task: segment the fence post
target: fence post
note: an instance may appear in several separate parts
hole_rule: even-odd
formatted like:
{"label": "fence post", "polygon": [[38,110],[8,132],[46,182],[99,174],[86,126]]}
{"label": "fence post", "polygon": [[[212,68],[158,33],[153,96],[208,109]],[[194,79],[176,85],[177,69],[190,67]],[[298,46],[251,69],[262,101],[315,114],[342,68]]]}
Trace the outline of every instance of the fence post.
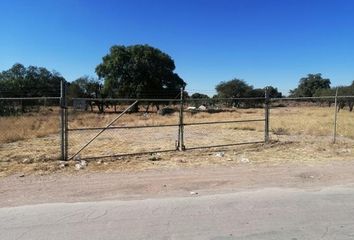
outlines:
{"label": "fence post", "polygon": [[60,87],[60,121],[61,125],[60,130],[60,141],[61,147],[60,145],[61,151],[61,155],[60,159],[63,160],[65,160],[65,122],[64,103],[64,80],[61,80]]}
{"label": "fence post", "polygon": [[65,160],[68,160],[68,113],[67,90],[67,85],[65,81],[64,84],[64,113],[65,119],[64,124],[65,142],[64,141],[65,147],[65,154],[64,156]]}
{"label": "fence post", "polygon": [[265,89],[265,102],[264,106],[265,110],[265,135],[264,142],[267,143],[269,142],[269,111],[270,113],[269,108],[270,101],[269,96],[269,90],[267,86]]}
{"label": "fence post", "polygon": [[179,126],[178,139],[178,143],[177,148],[179,151],[183,151],[185,150],[184,141],[184,127],[183,116],[184,98],[184,89],[182,86],[180,94],[180,104],[179,121]]}
{"label": "fence post", "polygon": [[333,143],[336,143],[337,126],[337,111],[338,105],[337,101],[338,93],[338,88],[336,88],[335,101],[335,105],[334,120],[333,138]]}
{"label": "fence post", "polygon": [[61,127],[60,131],[61,139],[61,160],[67,160],[67,114],[66,95],[66,87],[65,80],[61,80],[60,93],[60,111]]}

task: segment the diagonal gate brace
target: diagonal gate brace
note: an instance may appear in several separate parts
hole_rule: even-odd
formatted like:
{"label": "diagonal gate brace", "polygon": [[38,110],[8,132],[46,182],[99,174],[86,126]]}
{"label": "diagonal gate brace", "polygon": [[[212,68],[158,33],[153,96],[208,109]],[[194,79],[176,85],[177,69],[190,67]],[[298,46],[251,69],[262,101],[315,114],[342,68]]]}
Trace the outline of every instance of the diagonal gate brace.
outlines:
{"label": "diagonal gate brace", "polygon": [[100,135],[106,130],[120,118],[128,111],[139,102],[138,101],[137,99],[134,103],[129,106],[120,114],[111,122],[104,128],[95,136],[86,144],[77,152],[68,160],[70,160],[74,159],[76,156],[88,146]]}

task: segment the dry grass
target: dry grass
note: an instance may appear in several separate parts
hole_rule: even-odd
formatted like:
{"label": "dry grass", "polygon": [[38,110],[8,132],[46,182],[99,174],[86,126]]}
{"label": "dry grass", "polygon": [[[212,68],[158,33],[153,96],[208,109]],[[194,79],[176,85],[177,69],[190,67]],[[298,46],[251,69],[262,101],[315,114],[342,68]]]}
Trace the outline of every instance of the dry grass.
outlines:
{"label": "dry grass", "polygon": [[[333,131],[333,108],[321,107],[289,107],[287,108],[276,108],[271,110],[270,124],[270,128],[275,134],[286,135],[309,135],[322,136],[331,135]],[[7,143],[47,136],[59,132],[59,121],[58,110],[50,112],[40,112],[39,114],[27,115],[16,117],[4,117],[0,118],[0,143]],[[231,112],[209,113],[203,112],[196,114],[185,112],[185,122],[190,123],[208,121],[223,121],[232,120],[261,119],[264,117],[263,109],[239,109]],[[137,114],[128,114],[121,118],[115,125],[124,126],[143,126],[167,124],[178,124],[178,112],[168,116],[162,116],[155,114],[147,114],[139,113]],[[85,112],[77,112],[69,114],[69,128],[104,127],[115,118],[118,114],[100,114]],[[338,134],[347,137],[354,138],[354,122],[352,119],[354,114],[347,111],[341,111],[338,116]],[[219,125],[218,127],[236,130],[256,131],[261,132],[265,126],[261,123],[240,123],[232,125]],[[205,126],[206,131],[210,126]]]}
{"label": "dry grass", "polygon": [[58,111],[54,112],[50,111],[42,111],[39,113],[35,113],[18,116],[4,117],[0,117],[0,143],[7,143],[19,141],[28,139],[44,137],[59,132],[60,119],[59,118]]}
{"label": "dry grass", "polygon": [[[299,107],[277,108],[271,110],[270,129],[272,130],[271,139],[284,143],[290,143],[286,146],[277,144],[266,147],[233,147],[230,151],[235,151],[227,159],[241,158],[240,152],[255,161],[270,161],[274,159],[310,159],[323,158],[327,159],[353,157],[354,122],[353,120],[354,112],[342,111],[338,114],[338,130],[340,145],[330,145],[333,128],[333,108],[308,106],[310,107]],[[25,167],[33,170],[38,168],[38,163],[43,171],[58,171],[58,166],[52,167],[48,160],[59,159],[60,145],[58,130],[60,121],[56,111],[38,114],[15,117],[0,118],[0,163],[5,164],[5,168],[13,169],[22,165],[23,159],[28,158],[34,162]],[[86,149],[81,153],[82,157],[109,155],[149,151],[174,150],[177,137],[177,127],[165,127],[163,128],[123,129],[106,131]],[[185,143],[187,148],[250,141],[263,141],[264,122],[219,124],[209,125],[185,126]],[[128,167],[134,169],[138,164],[141,168],[149,167],[173,165],[175,160],[179,167],[180,161],[196,164],[206,161],[214,163],[226,160],[213,157],[212,151],[207,150],[190,154],[172,152],[164,155],[163,160],[153,164],[149,161],[142,165],[134,161],[139,161],[140,157],[128,158],[129,164],[118,165],[123,168]],[[192,114],[185,112],[185,123],[199,122],[256,119],[264,118],[264,109],[238,109],[230,112]],[[162,116],[155,114],[145,114],[126,114],[115,124],[121,126],[143,126],[178,123],[178,112],[168,116]],[[118,115],[116,114],[99,114],[84,112],[86,113],[70,113],[69,128],[86,127],[104,127]],[[69,132],[69,155],[73,154],[99,131]],[[42,164],[48,170],[42,168]]]}
{"label": "dry grass", "polygon": [[[276,108],[271,110],[270,119],[270,128],[275,134],[302,135],[300,134],[320,136],[333,134],[333,108],[321,107],[289,107],[287,108]],[[51,112],[41,112],[37,114],[14,117],[0,117],[0,143],[7,143],[30,139],[34,137],[44,137],[58,132],[60,123],[58,110]],[[262,119],[264,115],[263,109],[239,109],[229,112],[211,113],[202,112],[197,114],[185,113],[185,122],[190,123],[206,121],[221,121],[234,120],[257,119]],[[136,114],[128,114],[121,118],[115,125],[124,126],[143,126],[167,124],[178,124],[178,112],[168,116],[162,116],[155,114],[148,114],[138,113]],[[69,115],[69,128],[100,127],[104,127],[115,118],[118,114],[100,114],[85,112],[77,112]],[[354,122],[353,120],[354,112],[342,111],[338,115],[338,134],[347,137],[354,138]],[[234,126],[234,130],[263,131],[264,124],[260,123],[241,123]]]}
{"label": "dry grass", "polygon": [[[303,135],[324,136],[328,136],[333,134],[334,114],[334,109],[325,107],[294,107],[290,108],[281,108],[271,109],[270,120],[271,129],[277,130],[282,129],[282,132],[291,135]],[[354,123],[353,119],[354,115],[354,112],[350,112],[346,110],[338,113],[338,118],[337,131],[340,136],[346,137],[354,139]]]}

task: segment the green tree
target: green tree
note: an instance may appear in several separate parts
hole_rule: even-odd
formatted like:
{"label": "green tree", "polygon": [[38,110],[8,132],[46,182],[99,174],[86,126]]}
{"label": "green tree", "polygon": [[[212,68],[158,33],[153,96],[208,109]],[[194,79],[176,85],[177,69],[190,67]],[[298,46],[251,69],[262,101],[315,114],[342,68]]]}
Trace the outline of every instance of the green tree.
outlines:
{"label": "green tree", "polygon": [[316,91],[323,89],[329,89],[331,84],[330,79],[324,78],[321,77],[323,76],[319,73],[317,74],[308,74],[307,77],[301,78],[298,87],[293,90],[290,91],[290,95],[293,97],[311,97],[315,95]]}
{"label": "green tree", "polygon": [[12,66],[11,68],[0,73],[0,97],[41,97],[60,96],[60,82],[65,79],[57,72],[54,71],[50,72],[46,68],[33,66],[25,67],[21,64],[17,63]]}
{"label": "green tree", "polygon": [[181,86],[182,88],[187,84],[174,72],[175,66],[174,62],[170,56],[158,49],[147,45],[119,46],[116,45],[111,48],[109,54],[103,57],[103,62],[96,67],[96,72],[100,78],[104,78],[104,92],[110,97],[137,98],[174,98],[179,95]]}
{"label": "green tree", "polygon": [[191,96],[191,98],[190,103],[196,107],[201,106],[199,105],[203,105],[207,106],[211,104],[210,100],[209,102],[210,97],[208,95],[200,93],[193,93]]}
{"label": "green tree", "polygon": [[91,77],[85,76],[84,76],[77,79],[70,83],[69,82],[68,91],[68,97],[85,98],[97,98],[102,97],[102,84],[100,80]]}
{"label": "green tree", "polygon": [[[0,72],[0,97],[56,97],[60,96],[60,82],[65,80],[60,74],[54,71],[48,71],[46,68],[33,66],[26,67],[16,62],[10,69]],[[34,110],[34,106],[38,106],[38,101],[32,100],[25,100],[20,104],[16,103],[21,107],[16,106],[8,101],[0,101],[0,115],[5,115],[16,114],[27,111],[29,109]],[[50,101],[46,101],[47,106],[48,105],[55,102]]]}
{"label": "green tree", "polygon": [[223,98],[238,98],[247,97],[247,95],[253,88],[254,87],[249,85],[243,80],[241,80],[236,78],[229,81],[223,81],[218,84],[215,88],[217,92],[218,97]]}
{"label": "green tree", "polygon": [[193,93],[191,96],[192,99],[209,99],[209,96],[205,94],[199,93]]}
{"label": "green tree", "polygon": [[91,111],[93,111],[93,106],[96,105],[101,113],[104,112],[105,106],[108,106],[108,102],[106,101],[96,99],[105,97],[102,90],[102,84],[100,80],[92,77],[87,76],[83,76],[79,78],[70,83],[69,82],[68,91],[68,95],[69,99],[74,98],[94,98],[91,100],[86,100],[86,107],[90,106]]}

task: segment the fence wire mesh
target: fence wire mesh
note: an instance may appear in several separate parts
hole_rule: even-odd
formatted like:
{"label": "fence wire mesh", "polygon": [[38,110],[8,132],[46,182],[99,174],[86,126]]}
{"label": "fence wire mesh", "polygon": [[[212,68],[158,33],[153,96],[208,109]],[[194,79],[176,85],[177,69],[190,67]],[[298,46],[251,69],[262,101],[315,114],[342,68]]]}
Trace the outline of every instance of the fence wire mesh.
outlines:
{"label": "fence wire mesh", "polygon": [[[122,155],[176,150],[176,142],[178,139],[178,106],[175,101],[148,102],[144,101],[140,102],[135,105],[126,113],[121,115],[133,101],[110,100],[109,102],[101,102],[102,106],[100,107],[91,100],[74,99],[69,109],[69,124],[68,122],[69,133],[68,137],[69,141],[69,157],[92,158],[101,157],[118,156]],[[122,116],[117,121],[113,122],[118,116]],[[81,102],[81,107],[78,107],[77,101]],[[92,139],[94,139],[90,144],[85,147]],[[112,123],[108,128],[105,127]]]}
{"label": "fence wire mesh", "polygon": [[[182,144],[188,149],[227,145],[234,145],[253,142],[263,142],[265,138],[265,99],[219,99],[185,99],[181,105],[181,99],[140,100],[138,105],[131,108],[128,112],[112,123],[119,116],[136,100],[130,99],[68,99],[68,158],[77,155],[83,158],[93,158],[168,151],[173,151]],[[18,160],[41,161],[61,158],[61,145],[65,144],[61,139],[62,134],[60,98],[0,98],[0,157],[2,161]],[[275,141],[284,141],[314,143],[330,143],[335,139],[337,143],[354,144],[354,113],[353,109],[354,97],[350,96],[345,97],[339,96],[335,108],[335,96],[319,98],[289,98],[271,99],[270,110],[270,140]],[[181,127],[184,130],[181,143]],[[183,115],[181,126],[181,108]],[[109,128],[105,129],[111,123]]]}
{"label": "fence wire mesh", "polygon": [[264,129],[265,125],[264,104],[264,99],[206,99],[204,100],[186,100],[184,119],[185,143],[187,149],[213,146],[217,146],[252,143],[264,141]]}
{"label": "fence wire mesh", "polygon": [[337,103],[337,113],[336,130],[337,139],[342,140],[350,139],[354,141],[354,113],[353,109],[354,105],[354,97],[344,97],[342,98],[338,98]]}
{"label": "fence wire mesh", "polygon": [[272,99],[271,105],[270,122],[270,126],[271,138],[274,140],[283,140],[307,142],[316,142],[323,141],[327,142],[342,141],[350,141],[354,139],[354,123],[353,119],[354,113],[350,111],[350,107],[348,106],[340,110],[340,104],[346,98],[338,97],[336,106],[335,101],[335,97],[326,97],[322,98],[290,98]]}
{"label": "fence wire mesh", "polygon": [[59,116],[60,108],[60,98],[0,98],[0,159],[3,161],[17,160],[18,161],[42,161],[60,158],[60,120]]}

